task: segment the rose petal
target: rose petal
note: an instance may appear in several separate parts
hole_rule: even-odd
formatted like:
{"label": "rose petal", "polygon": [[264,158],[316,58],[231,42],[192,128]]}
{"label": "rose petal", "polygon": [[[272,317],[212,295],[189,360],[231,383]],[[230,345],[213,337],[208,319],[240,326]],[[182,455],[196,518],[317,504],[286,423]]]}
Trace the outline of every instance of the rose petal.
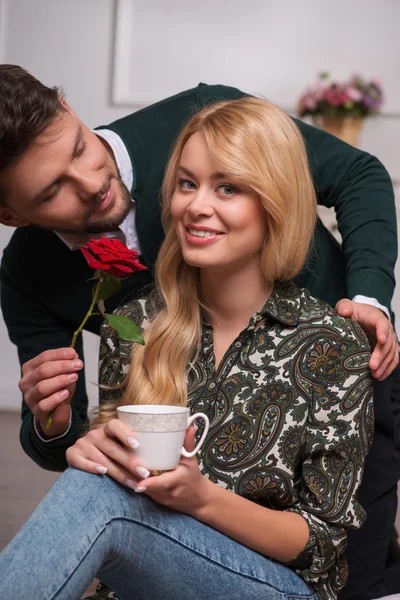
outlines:
{"label": "rose petal", "polygon": [[89,265],[93,268],[107,272],[116,277],[125,277],[134,272],[148,269],[145,266],[140,264],[138,257],[139,253],[135,250],[128,249],[125,244],[120,241],[113,238],[107,238],[103,236],[100,240],[96,240],[92,239],[84,246],[81,249]]}
{"label": "rose petal", "polygon": [[101,263],[82,247],[81,250],[89,266],[92,268],[99,270],[109,271],[110,267],[109,265]]}

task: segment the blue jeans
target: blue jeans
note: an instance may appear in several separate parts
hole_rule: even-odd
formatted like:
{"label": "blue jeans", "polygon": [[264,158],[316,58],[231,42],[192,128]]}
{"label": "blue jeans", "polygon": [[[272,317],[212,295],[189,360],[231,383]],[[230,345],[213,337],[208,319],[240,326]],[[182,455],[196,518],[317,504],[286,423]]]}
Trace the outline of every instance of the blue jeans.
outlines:
{"label": "blue jeans", "polygon": [[2,600],[28,599],[33,600],[74,600],[79,599],[95,575],[116,592],[122,600],[209,600],[213,599],[240,600],[318,599],[315,592],[292,570],[257,553],[188,516],[162,507],[144,495],[136,494],[107,477],[88,474],[74,469],[68,469],[59,479],[21,530],[0,556],[0,595]]}

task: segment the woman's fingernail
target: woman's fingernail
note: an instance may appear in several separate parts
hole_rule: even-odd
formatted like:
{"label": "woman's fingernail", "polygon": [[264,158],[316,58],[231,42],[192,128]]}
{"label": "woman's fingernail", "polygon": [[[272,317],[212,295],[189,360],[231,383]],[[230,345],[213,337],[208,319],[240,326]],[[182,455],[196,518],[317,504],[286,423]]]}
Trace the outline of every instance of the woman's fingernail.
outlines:
{"label": "woman's fingernail", "polygon": [[96,471],[100,474],[106,474],[107,472],[107,468],[103,466],[99,465],[96,465]]}
{"label": "woman's fingernail", "polygon": [[138,486],[140,487],[136,487],[135,492],[136,493],[141,493],[145,491],[146,491],[147,488],[146,488],[142,486]]}
{"label": "woman's fingernail", "polygon": [[63,390],[59,393],[59,397],[62,399],[64,399],[68,398],[69,394],[69,391],[67,390]]}
{"label": "woman's fingernail", "polygon": [[73,361],[72,366],[76,369],[80,369],[83,365],[82,361],[78,359],[78,360]]}
{"label": "woman's fingernail", "polygon": [[125,485],[134,490],[138,487],[136,482],[133,481],[129,479],[126,479],[125,481]]}
{"label": "woman's fingernail", "polygon": [[149,477],[150,473],[148,470],[143,467],[139,465],[135,468],[135,472],[142,478],[145,479]]}
{"label": "woman's fingernail", "polygon": [[78,378],[78,374],[74,373],[69,375],[68,376],[69,381],[73,382],[77,380]]}
{"label": "woman's fingernail", "polygon": [[127,439],[129,446],[135,450],[139,447],[139,442],[133,437],[129,436]]}

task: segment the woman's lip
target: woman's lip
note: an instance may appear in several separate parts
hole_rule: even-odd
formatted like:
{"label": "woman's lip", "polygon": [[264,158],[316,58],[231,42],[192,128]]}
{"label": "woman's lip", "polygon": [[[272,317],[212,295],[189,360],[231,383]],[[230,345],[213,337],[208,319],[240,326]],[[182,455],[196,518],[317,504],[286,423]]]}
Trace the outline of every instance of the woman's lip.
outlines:
{"label": "woman's lip", "polygon": [[215,233],[215,235],[213,235],[205,237],[201,237],[192,235],[186,228],[185,231],[185,237],[188,242],[192,244],[201,246],[211,244],[215,242],[219,239],[226,234],[220,233]]}
{"label": "woman's lip", "polygon": [[215,230],[209,227],[205,226],[203,226],[188,224],[189,225],[185,225],[185,229],[189,230],[190,229],[196,230],[199,231],[206,231],[211,232],[216,234],[220,234],[224,233],[218,230]]}
{"label": "woman's lip", "polygon": [[110,204],[113,198],[112,187],[112,181],[104,200],[101,203],[95,210],[95,212],[101,212],[105,210]]}

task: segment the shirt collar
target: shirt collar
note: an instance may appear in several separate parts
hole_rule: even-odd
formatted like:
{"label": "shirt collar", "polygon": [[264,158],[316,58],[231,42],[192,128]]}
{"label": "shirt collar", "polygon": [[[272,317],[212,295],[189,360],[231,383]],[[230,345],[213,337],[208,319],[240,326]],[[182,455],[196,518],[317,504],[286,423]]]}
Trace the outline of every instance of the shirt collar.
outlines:
{"label": "shirt collar", "polygon": [[93,131],[98,137],[103,138],[109,145],[113,153],[121,178],[127,188],[131,193],[134,183],[134,177],[132,163],[127,149],[124,143],[118,134],[111,130],[107,129],[97,129]]}
{"label": "shirt collar", "polygon": [[[260,322],[268,318],[278,321],[286,325],[293,327],[298,325],[300,319],[301,303],[300,291],[292,281],[285,282],[277,282],[269,298],[264,305],[261,310],[253,314],[246,329],[251,331],[255,330]],[[202,310],[202,321],[206,331],[212,330],[212,326],[208,320],[206,312]]]}
{"label": "shirt collar", "polygon": [[261,311],[252,316],[250,322],[250,326],[256,323],[267,316],[286,325],[293,326],[298,325],[300,317],[300,290],[290,281],[285,282],[277,282],[274,287],[273,292],[261,310]]}

